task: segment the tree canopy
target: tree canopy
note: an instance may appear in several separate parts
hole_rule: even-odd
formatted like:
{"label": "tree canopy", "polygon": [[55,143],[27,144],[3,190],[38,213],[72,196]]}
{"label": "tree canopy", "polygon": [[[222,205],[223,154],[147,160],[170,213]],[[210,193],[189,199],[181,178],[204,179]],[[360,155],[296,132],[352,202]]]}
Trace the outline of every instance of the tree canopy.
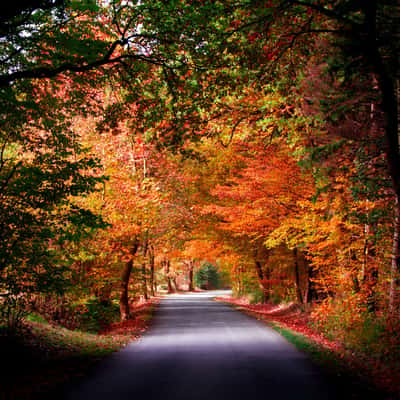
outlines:
{"label": "tree canopy", "polygon": [[[236,295],[247,295],[264,302],[293,301],[313,309],[316,323],[345,335],[347,328],[374,316],[384,325],[399,320],[400,222],[399,76],[399,11],[397,1],[301,0],[236,1],[183,0],[163,1],[25,0],[0,9],[0,292],[8,312],[22,309],[28,312],[42,295],[60,298],[71,306],[92,296],[105,304],[119,302],[122,320],[130,318],[130,301],[154,295],[158,290],[171,291],[206,286],[204,275],[230,283]],[[331,322],[345,310],[350,314],[339,328]]]}

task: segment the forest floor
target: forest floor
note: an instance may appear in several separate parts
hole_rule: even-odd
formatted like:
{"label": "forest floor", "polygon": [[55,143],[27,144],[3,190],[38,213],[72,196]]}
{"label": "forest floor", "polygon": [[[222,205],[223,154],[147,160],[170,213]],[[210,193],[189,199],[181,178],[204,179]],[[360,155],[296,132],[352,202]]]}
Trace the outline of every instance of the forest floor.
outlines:
{"label": "forest floor", "polygon": [[247,298],[236,299],[229,296],[223,296],[215,299],[222,302],[231,304],[237,309],[246,313],[264,322],[274,329],[301,350],[309,354],[312,360],[326,371],[329,377],[342,387],[343,392],[350,389],[354,394],[354,398],[365,398],[363,394],[358,396],[357,392],[368,394],[368,399],[381,400],[400,400],[400,368],[395,368],[391,365],[365,354],[348,349],[339,342],[329,340],[310,326],[310,314],[302,311],[298,305],[294,304],[281,305],[263,304],[250,304]]}
{"label": "forest floor", "polygon": [[146,330],[154,308],[159,299],[155,298],[131,307],[133,318],[125,322],[113,324],[97,335],[79,331],[72,331],[51,323],[26,321],[20,331],[13,335],[0,334],[0,350],[2,357],[3,372],[0,376],[0,400],[28,400],[45,399],[47,394],[87,374],[96,363],[107,355],[118,350],[131,341],[139,338]]}

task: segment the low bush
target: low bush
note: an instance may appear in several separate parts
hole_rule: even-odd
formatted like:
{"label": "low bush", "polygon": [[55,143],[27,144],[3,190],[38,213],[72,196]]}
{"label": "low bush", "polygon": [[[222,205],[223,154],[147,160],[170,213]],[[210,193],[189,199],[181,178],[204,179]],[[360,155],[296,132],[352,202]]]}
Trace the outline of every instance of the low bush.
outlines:
{"label": "low bush", "polygon": [[263,303],[264,299],[264,295],[262,290],[260,289],[254,289],[251,293],[247,294],[247,297],[249,301],[249,304],[256,304]]}
{"label": "low bush", "polygon": [[63,296],[61,297],[51,297],[37,299],[31,308],[31,312],[26,318],[33,322],[43,322],[43,320],[56,323],[56,324],[72,330],[79,330],[92,333],[96,333],[102,330],[109,325],[119,321],[119,306],[112,301],[105,302],[95,296],[80,298],[75,298]]}
{"label": "low bush", "polygon": [[400,348],[400,337],[395,335],[391,331],[391,325],[387,319],[369,311],[365,300],[358,294],[350,295],[346,298],[334,299],[330,298],[325,300],[319,305],[314,308],[311,318],[313,327],[324,334],[328,339],[338,341],[344,344],[349,349],[369,355],[375,358],[384,358],[386,355],[394,353],[399,354]]}
{"label": "low bush", "polygon": [[94,333],[99,332],[109,325],[119,320],[119,306],[113,302],[107,303],[101,302],[98,298],[94,297],[84,302],[70,305],[70,313],[74,316],[74,324],[73,328]]}

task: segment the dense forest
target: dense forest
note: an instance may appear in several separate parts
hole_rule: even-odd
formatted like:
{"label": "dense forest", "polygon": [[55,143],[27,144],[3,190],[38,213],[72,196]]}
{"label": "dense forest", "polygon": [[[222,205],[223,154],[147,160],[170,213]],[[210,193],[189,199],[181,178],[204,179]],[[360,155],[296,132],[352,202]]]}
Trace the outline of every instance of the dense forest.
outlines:
{"label": "dense forest", "polygon": [[132,303],[166,292],[231,286],[235,297],[245,297],[252,303],[297,303],[317,330],[353,348],[395,359],[400,343],[400,217],[399,74],[400,14],[397,0],[222,0],[131,1],[127,0],[28,0],[0,6],[0,286],[2,327],[15,331],[32,312],[69,328],[96,330],[101,324],[130,319]]}

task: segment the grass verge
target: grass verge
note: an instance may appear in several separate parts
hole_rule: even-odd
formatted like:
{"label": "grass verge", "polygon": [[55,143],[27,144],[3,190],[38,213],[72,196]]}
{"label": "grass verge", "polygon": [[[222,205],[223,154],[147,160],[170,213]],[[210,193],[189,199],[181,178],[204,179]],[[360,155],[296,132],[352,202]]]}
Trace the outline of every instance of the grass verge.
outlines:
{"label": "grass verge", "polygon": [[157,302],[153,299],[133,309],[134,318],[122,323],[113,324],[100,334],[94,334],[78,331],[74,331],[36,319],[36,321],[28,320],[20,330],[12,335],[0,334],[0,350],[2,354],[2,364],[6,367],[0,377],[0,400],[42,400],[58,397],[53,393],[61,394],[65,386],[89,373],[93,366],[106,356],[120,349],[131,341],[140,337],[147,328]]}

